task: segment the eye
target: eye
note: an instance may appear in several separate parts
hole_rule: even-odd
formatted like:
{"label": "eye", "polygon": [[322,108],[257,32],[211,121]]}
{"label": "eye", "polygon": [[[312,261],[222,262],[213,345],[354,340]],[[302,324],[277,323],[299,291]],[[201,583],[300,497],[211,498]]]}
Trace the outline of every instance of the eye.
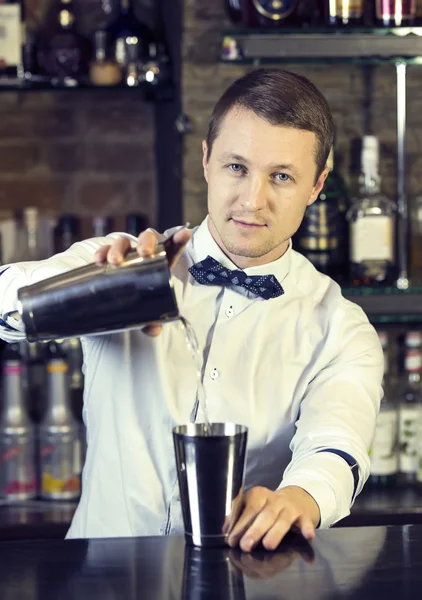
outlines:
{"label": "eye", "polygon": [[292,179],[288,174],[284,173],[275,173],[274,176],[275,179],[281,182],[285,182],[293,180]]}
{"label": "eye", "polygon": [[245,167],[242,165],[240,164],[235,163],[228,165],[228,169],[234,173],[237,174],[245,173],[246,171]]}

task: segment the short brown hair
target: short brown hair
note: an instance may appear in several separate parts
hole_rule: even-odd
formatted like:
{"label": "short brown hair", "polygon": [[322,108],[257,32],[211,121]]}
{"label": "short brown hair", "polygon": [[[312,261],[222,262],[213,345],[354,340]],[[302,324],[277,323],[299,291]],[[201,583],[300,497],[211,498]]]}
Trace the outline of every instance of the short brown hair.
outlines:
{"label": "short brown hair", "polygon": [[263,68],[254,70],[233,82],[221,97],[215,106],[211,117],[207,136],[208,158],[210,157],[213,144],[219,133],[222,121],[231,109],[235,107],[242,107],[251,111],[261,118],[274,125],[279,125],[314,132],[317,138],[317,147],[315,159],[317,166],[317,178],[325,167],[326,163],[334,138],[334,124],[330,108],[322,93],[305,77],[286,71],[274,68]]}

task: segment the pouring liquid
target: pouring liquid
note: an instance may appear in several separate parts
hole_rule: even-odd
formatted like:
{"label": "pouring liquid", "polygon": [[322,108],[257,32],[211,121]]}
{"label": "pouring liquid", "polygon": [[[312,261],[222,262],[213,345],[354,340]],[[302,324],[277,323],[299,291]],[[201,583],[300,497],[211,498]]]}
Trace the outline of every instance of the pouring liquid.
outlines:
{"label": "pouring liquid", "polygon": [[187,345],[191,354],[195,367],[197,379],[197,398],[200,409],[201,408],[204,418],[204,435],[212,435],[212,426],[209,421],[208,416],[205,389],[202,380],[202,361],[197,337],[191,323],[183,317],[179,317],[185,337]]}

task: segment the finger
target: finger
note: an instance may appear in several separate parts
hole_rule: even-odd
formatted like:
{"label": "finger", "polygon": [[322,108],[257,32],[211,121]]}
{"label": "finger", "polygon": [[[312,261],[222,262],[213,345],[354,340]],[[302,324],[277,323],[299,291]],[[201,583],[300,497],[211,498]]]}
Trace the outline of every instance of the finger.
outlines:
{"label": "finger", "polygon": [[182,229],[176,232],[173,237],[172,242],[173,245],[170,262],[169,263],[172,268],[177,262],[183,252],[184,249],[191,237],[191,232],[186,229]]}
{"label": "finger", "polygon": [[155,233],[151,231],[147,230],[142,232],[138,238],[137,247],[138,254],[143,257],[147,257],[154,253],[157,243],[157,237]]}
{"label": "finger", "polygon": [[277,521],[282,510],[282,504],[271,502],[264,507],[244,534],[240,541],[240,546],[243,551],[248,552],[252,550],[261,540],[274,525]]}
{"label": "finger", "polygon": [[238,520],[234,526],[228,538],[228,544],[233,547],[237,545],[244,534],[265,505],[266,503],[266,496],[254,493],[254,490],[250,490],[245,496],[245,506]]}
{"label": "finger", "polygon": [[94,255],[95,262],[99,265],[103,264],[106,261],[108,252],[109,252],[111,246],[109,245],[104,245],[106,246],[102,246],[98,249],[96,251]]}
{"label": "finger", "polygon": [[107,255],[107,259],[108,263],[114,265],[118,265],[122,263],[126,255],[131,247],[130,242],[127,238],[120,237],[114,241],[110,247],[109,251]]}
{"label": "finger", "polygon": [[301,515],[296,521],[296,525],[299,527],[302,534],[307,540],[311,540],[315,539],[315,527],[311,519],[305,515]]}
{"label": "finger", "polygon": [[268,550],[272,550],[276,549],[292,525],[298,518],[297,514],[284,508],[281,512],[273,526],[267,531],[262,540],[263,546]]}
{"label": "finger", "polygon": [[161,334],[162,330],[162,326],[158,324],[151,324],[142,328],[143,333],[151,337],[156,337]]}

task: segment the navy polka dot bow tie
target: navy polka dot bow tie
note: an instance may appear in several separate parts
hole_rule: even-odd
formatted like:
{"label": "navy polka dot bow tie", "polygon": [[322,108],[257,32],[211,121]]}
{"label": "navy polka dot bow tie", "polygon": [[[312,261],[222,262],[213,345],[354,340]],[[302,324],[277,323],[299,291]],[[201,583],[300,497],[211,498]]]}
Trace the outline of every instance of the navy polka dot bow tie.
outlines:
{"label": "navy polka dot bow tie", "polygon": [[209,255],[206,259],[191,266],[188,270],[197,282],[206,285],[231,285],[245,288],[263,299],[269,299],[281,296],[284,292],[280,284],[273,275],[250,276],[241,270],[230,270],[222,265]]}

